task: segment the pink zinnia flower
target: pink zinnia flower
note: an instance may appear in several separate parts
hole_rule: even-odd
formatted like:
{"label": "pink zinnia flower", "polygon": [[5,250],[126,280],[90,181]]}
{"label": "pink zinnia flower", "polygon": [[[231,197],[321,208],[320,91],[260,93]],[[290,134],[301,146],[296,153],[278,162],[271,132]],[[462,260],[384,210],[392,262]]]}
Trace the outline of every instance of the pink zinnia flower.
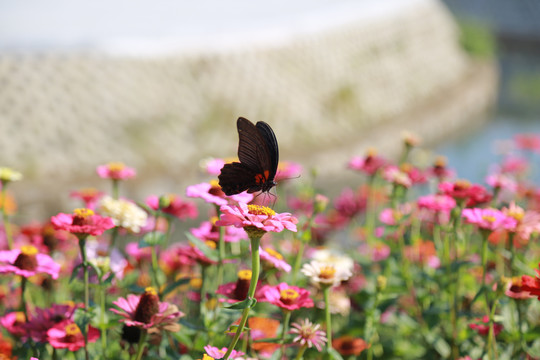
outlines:
{"label": "pink zinnia flower", "polygon": [[79,199],[84,202],[84,207],[90,209],[95,210],[96,205],[99,200],[104,194],[104,193],[94,188],[84,188],[77,191],[73,191],[70,193],[70,197]]}
{"label": "pink zinnia flower", "polygon": [[128,256],[129,256],[134,259],[138,263],[142,262],[143,261],[149,261],[151,260],[152,252],[152,248],[148,247],[139,248],[139,243],[137,242],[131,242],[126,245],[125,250]]}
{"label": "pink zinnia flower", "polygon": [[23,312],[9,312],[0,318],[0,325],[6,329],[10,334],[16,337],[27,337],[26,322],[25,316]]}
{"label": "pink zinnia flower", "polygon": [[445,157],[441,156],[440,156],[435,159],[435,160],[434,164],[428,169],[428,173],[432,176],[436,177],[439,181],[443,181],[452,178],[455,174],[455,172],[447,167],[447,161]]}
{"label": "pink zinnia flower", "polygon": [[38,250],[34,246],[26,245],[19,249],[0,251],[0,273],[11,273],[22,276],[26,278],[33,276],[40,273],[50,274],[53,279],[57,279],[60,271],[61,266],[52,259],[49,255],[38,253]]}
{"label": "pink zinnia flower", "polygon": [[540,135],[536,134],[515,134],[514,137],[514,141],[518,149],[527,150],[534,152],[540,152]]}
{"label": "pink zinnia flower", "polygon": [[476,184],[472,184],[465,180],[458,180],[453,183],[449,182],[444,182],[440,183],[438,188],[441,193],[453,197],[459,203],[464,203],[466,207],[471,207],[479,204],[486,203],[490,201],[492,197],[483,186]]}
{"label": "pink zinnia flower", "polygon": [[320,330],[320,325],[311,323],[308,319],[304,319],[296,323],[291,324],[291,329],[290,333],[297,335],[293,340],[294,343],[298,343],[302,346],[307,346],[307,348],[315,347],[321,353],[323,345],[327,342],[327,339],[324,331]]}
{"label": "pink zinnia flower", "polygon": [[[240,270],[237,275],[238,278],[236,282],[233,282],[220,285],[215,293],[228,297],[225,301],[229,303],[233,303],[245,300],[247,296],[251,280],[252,275],[252,271],[247,269],[243,270]],[[256,300],[260,298],[260,288],[257,288],[255,296]]]}
{"label": "pink zinnia flower", "polygon": [[[206,345],[204,348],[207,354],[215,359],[221,359],[227,353],[228,349],[228,348],[224,347],[221,349],[214,347],[210,345]],[[228,359],[232,359],[233,360],[246,354],[240,351],[232,350],[232,351]]]}
{"label": "pink zinnia flower", "polygon": [[208,174],[216,176],[220,174],[221,170],[225,164],[227,162],[223,159],[217,158],[211,158],[203,160],[200,164],[202,168],[204,168]]}
{"label": "pink zinnia flower", "polygon": [[422,184],[426,182],[427,182],[427,177],[426,173],[408,163],[404,163],[400,165],[400,170],[407,174],[412,184]]}
{"label": "pink zinnia flower", "polygon": [[277,213],[267,207],[255,205],[248,205],[244,203],[240,203],[235,206],[223,205],[220,209],[222,213],[220,219],[215,224],[219,226],[227,226],[232,225],[236,227],[250,227],[265,231],[280,232],[286,229],[296,232],[298,220],[289,213]]}
{"label": "pink zinnia flower", "polygon": [[[182,245],[175,248],[175,252],[176,252],[178,256],[183,256],[204,266],[207,265],[212,265],[217,263],[217,261],[209,258],[196,246],[191,243],[187,245]],[[209,240],[205,241],[205,243],[209,248],[214,249],[218,248],[216,242]]]}
{"label": "pink zinnia flower", "polygon": [[[537,277],[533,277],[528,275],[523,275],[521,278],[521,287],[522,291],[526,291],[526,292],[530,293],[531,296],[536,296],[540,301],[540,270],[535,268],[536,276]],[[540,263],[539,266],[540,268]]]}
{"label": "pink zinnia flower", "polygon": [[520,243],[526,243],[529,239],[532,233],[540,232],[540,213],[533,211],[526,211],[522,208],[518,206],[513,202],[511,202],[508,208],[503,208],[502,211],[505,215],[510,217],[516,220],[515,226],[507,230],[516,234],[516,238],[513,239],[518,243],[514,245],[517,245]]}
{"label": "pink zinnia flower", "polygon": [[348,164],[348,168],[358,171],[362,172],[368,175],[373,175],[380,169],[387,164],[387,160],[383,158],[378,156],[375,149],[368,149],[366,156],[362,157],[356,156],[351,159]]}
{"label": "pink zinnia flower", "polygon": [[115,227],[113,220],[108,217],[102,217],[96,214],[92,210],[85,208],[78,208],[80,209],[75,209],[73,214],[58,213],[58,215],[51,217],[51,222],[56,230],[64,230],[79,236],[90,235],[96,236],[100,235],[107,230]]}
{"label": "pink zinnia flower", "polygon": [[98,166],[96,170],[98,174],[101,178],[107,179],[120,180],[125,180],[135,177],[136,173],[135,169],[128,167],[122,162],[110,162],[109,164],[103,165]]}
{"label": "pink zinnia flower", "polygon": [[268,302],[281,308],[290,311],[302,308],[310,308],[314,306],[313,300],[310,297],[310,292],[308,290],[294,286],[290,286],[285,283],[281,283],[276,286],[271,286],[267,285],[260,289],[263,297],[260,301]]}
{"label": "pink zinnia flower", "polygon": [[412,209],[411,205],[409,203],[400,204],[396,209],[391,208],[387,208],[383,209],[379,215],[379,220],[384,224],[392,226],[398,225],[403,219],[405,217],[411,213]]}
{"label": "pink zinnia flower", "polygon": [[367,190],[364,188],[359,188],[356,192],[349,188],[345,188],[341,193],[334,201],[334,207],[337,212],[346,218],[350,219],[359,214],[365,210],[367,205]]}
{"label": "pink zinnia flower", "polygon": [[[219,239],[220,234],[219,227],[215,225],[215,222],[205,221],[197,228],[192,228],[191,233],[198,238],[203,241],[209,240],[217,242]],[[225,232],[222,239],[226,242],[237,242],[244,239],[247,239],[247,234],[243,229],[234,227],[226,227]],[[217,218],[215,218],[217,222]]]}
{"label": "pink zinnia flower", "polygon": [[[80,328],[71,320],[65,320],[55,325],[47,331],[47,341],[53,348],[60,349],[66,348],[70,351],[76,351],[84,346],[85,340]],[[93,343],[99,338],[100,334],[99,330],[91,326],[88,327],[87,340],[89,343]]]}
{"label": "pink zinnia flower", "polygon": [[[188,218],[192,219],[198,217],[198,212],[197,208],[195,204],[191,202],[182,200],[178,195],[170,194],[166,196],[168,205],[160,209],[165,213],[169,214],[181,220]],[[158,196],[153,195],[146,198],[146,204],[154,210],[158,210],[160,200]]]}
{"label": "pink zinnia flower", "polygon": [[248,203],[253,199],[253,195],[246,192],[229,196],[226,196],[217,182],[218,181],[213,181],[210,183],[202,183],[194,185],[188,186],[186,190],[186,195],[189,197],[195,197],[201,198],[207,202],[220,206],[228,204],[232,201],[242,203]]}
{"label": "pink zinnia flower", "polygon": [[281,161],[278,165],[277,172],[275,177],[275,181],[277,182],[290,179],[295,178],[300,176],[303,170],[301,165],[297,163],[293,162]]}
{"label": "pink zinnia flower", "polygon": [[[474,330],[478,332],[479,335],[487,336],[489,332],[489,316],[486,315],[481,318],[476,318],[474,323],[469,324],[469,327]],[[502,331],[503,327],[503,325],[498,323],[494,323],[493,326],[494,335],[496,336]]]}
{"label": "pink zinnia flower", "polygon": [[514,193],[517,189],[517,184],[515,180],[509,176],[505,174],[493,173],[495,174],[488,175],[485,180],[487,184],[496,189],[503,189]]}
{"label": "pink zinnia flower", "polygon": [[528,299],[532,297],[531,293],[523,288],[523,281],[521,277],[513,277],[506,280],[505,295],[506,295],[515,299]]}
{"label": "pink zinnia flower", "polygon": [[411,179],[407,173],[401,170],[397,166],[391,165],[385,168],[383,174],[383,178],[389,182],[393,184],[400,185],[408,189],[413,183]]}
{"label": "pink zinnia flower", "polygon": [[527,159],[516,156],[507,156],[503,161],[500,166],[500,172],[505,174],[520,175],[525,173],[529,168],[529,163]]}
{"label": "pink zinnia flower", "polygon": [[439,212],[448,212],[453,209],[456,205],[456,201],[451,197],[447,195],[440,195],[433,194],[429,195],[418,197],[417,203],[419,208],[423,208]]}
{"label": "pink zinnia flower", "polygon": [[34,341],[43,343],[47,342],[48,335],[47,333],[50,328],[52,328],[59,323],[66,320],[72,320],[73,313],[78,306],[74,304],[54,304],[49,308],[35,308],[35,313],[27,324],[26,326],[30,335]]}
{"label": "pink zinnia flower", "polygon": [[119,298],[112,303],[122,310],[111,308],[110,310],[124,318],[119,321],[129,326],[136,326],[148,330],[148,333],[157,332],[161,329],[169,331],[179,331],[179,326],[176,321],[185,314],[179,311],[176,306],[165,302],[160,302],[156,291],[152,288],[146,288],[144,294],[140,295],[129,294],[126,298]]}
{"label": "pink zinnia flower", "polygon": [[493,231],[500,229],[509,229],[515,227],[517,222],[514,218],[507,216],[499,210],[492,208],[475,208],[469,209],[467,208],[462,210],[462,217],[466,218],[466,223],[475,224],[478,228]]}
{"label": "pink zinnia flower", "polygon": [[267,262],[277,269],[284,270],[286,272],[290,272],[292,268],[284,259],[282,255],[278,252],[271,248],[263,248],[261,247],[259,251],[260,257],[263,261]]}

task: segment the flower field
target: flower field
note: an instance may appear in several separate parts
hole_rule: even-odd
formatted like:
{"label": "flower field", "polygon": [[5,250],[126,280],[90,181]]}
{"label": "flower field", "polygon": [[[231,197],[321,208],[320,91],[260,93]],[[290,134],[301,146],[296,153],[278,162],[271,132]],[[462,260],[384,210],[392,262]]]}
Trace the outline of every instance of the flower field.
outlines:
{"label": "flower field", "polygon": [[[342,170],[357,173],[357,181],[332,200],[313,185],[314,179],[297,163],[281,162],[276,175],[277,190],[269,193],[242,193],[226,196],[216,181],[225,162],[219,158],[203,162],[208,182],[186,186],[183,194],[150,194],[144,199],[123,198],[123,184],[137,175],[136,170],[118,161],[98,166],[94,175],[103,179],[103,189],[74,189],[68,195],[80,202],[80,207],[26,224],[17,223],[17,194],[10,191],[10,183],[24,180],[24,176],[12,168],[0,168],[2,227],[0,227],[0,359],[182,359],[540,359],[540,246],[540,188],[531,179],[540,154],[540,135],[524,134],[515,136],[497,164],[487,164],[485,184],[472,184],[447,166],[445,159],[437,156],[428,167],[411,163],[420,141],[410,135],[403,138],[403,150],[398,160],[386,159],[372,150],[361,156],[353,156]],[[184,226],[187,220],[201,222],[191,229]]]}

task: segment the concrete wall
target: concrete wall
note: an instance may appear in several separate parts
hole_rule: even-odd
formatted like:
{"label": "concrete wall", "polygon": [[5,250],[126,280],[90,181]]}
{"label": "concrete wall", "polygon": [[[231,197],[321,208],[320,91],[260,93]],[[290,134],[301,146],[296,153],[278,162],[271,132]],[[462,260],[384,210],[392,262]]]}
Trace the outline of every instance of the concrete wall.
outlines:
{"label": "concrete wall", "polygon": [[235,119],[244,116],[254,121],[263,120],[272,125],[280,143],[282,160],[297,160],[308,166],[316,164],[322,177],[334,177],[343,167],[348,158],[371,145],[381,145],[383,151],[394,152],[399,141],[399,131],[408,127],[433,141],[460,127],[488,107],[493,99],[496,77],[492,68],[480,67],[469,59],[458,46],[456,25],[444,6],[435,0],[420,2],[377,20],[353,22],[319,33],[301,35],[278,44],[233,49],[226,51],[139,58],[91,53],[0,53],[0,165],[10,166],[24,173],[26,180],[12,186],[24,206],[38,212],[53,208],[67,210],[67,191],[90,185],[106,188],[94,172],[96,165],[110,161],[122,161],[138,169],[140,175],[127,194],[140,199],[152,192],[183,192],[186,185],[201,179],[197,165],[202,158],[235,156],[237,142]]}

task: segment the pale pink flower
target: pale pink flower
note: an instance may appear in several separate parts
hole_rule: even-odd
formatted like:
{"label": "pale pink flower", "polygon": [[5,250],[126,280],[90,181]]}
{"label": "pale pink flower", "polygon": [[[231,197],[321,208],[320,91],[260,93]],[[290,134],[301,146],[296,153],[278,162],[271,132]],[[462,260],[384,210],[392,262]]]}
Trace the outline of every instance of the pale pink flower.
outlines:
{"label": "pale pink flower", "polygon": [[223,159],[219,158],[210,158],[202,161],[201,162],[201,166],[208,174],[216,176],[220,174],[222,168],[225,164],[227,162]]}
{"label": "pale pink flower", "polygon": [[70,197],[79,199],[84,202],[84,207],[90,209],[95,210],[96,205],[99,200],[104,194],[104,193],[94,188],[84,188],[77,191],[73,191],[70,193]]}
{"label": "pale pink flower", "polygon": [[[166,197],[166,206],[162,207],[160,210],[165,213],[173,216],[181,220],[184,220],[188,218],[194,219],[198,216],[198,212],[197,208],[195,204],[189,201],[185,201],[178,196],[174,194],[167,194]],[[158,210],[160,205],[160,200],[158,196],[152,195],[147,197],[145,202],[148,206],[154,210]]]}
{"label": "pale pink flower", "polygon": [[48,255],[37,252],[39,251],[34,246],[26,245],[19,249],[0,251],[0,273],[11,273],[22,276],[26,278],[42,273],[49,274],[54,279],[58,278],[61,266],[57,263]]}
{"label": "pale pink flower", "polygon": [[526,241],[530,238],[531,234],[536,232],[540,232],[540,213],[530,210],[526,211],[522,208],[515,204],[515,202],[511,202],[508,208],[504,207],[502,211],[505,215],[515,219],[515,226],[508,229],[510,231],[516,234],[518,241]]}
{"label": "pale pink flower", "polygon": [[439,212],[448,212],[453,209],[456,205],[456,201],[451,197],[447,195],[429,194],[431,195],[422,196],[418,198],[417,203],[419,208],[422,209],[422,208],[431,210]]}
{"label": "pale pink flower", "polygon": [[100,235],[107,230],[115,227],[113,220],[108,217],[102,217],[96,214],[90,209],[83,208],[81,209],[75,209],[73,214],[58,213],[58,215],[51,217],[51,222],[56,230],[64,230],[79,236],[90,235],[96,236]]}
{"label": "pale pink flower", "polygon": [[500,166],[500,172],[502,173],[516,175],[520,175],[526,172],[529,168],[529,163],[527,159],[521,157],[515,156],[509,156],[505,158]]}
{"label": "pale pink flower", "polygon": [[487,176],[485,180],[487,184],[496,189],[503,189],[514,193],[517,189],[517,184],[515,180],[509,176],[505,174],[501,173],[495,173]]}
{"label": "pale pink flower", "polygon": [[284,259],[282,255],[278,252],[273,249],[268,247],[264,249],[261,247],[259,251],[260,256],[261,260],[265,261],[269,263],[274,267],[278,269],[282,270],[286,272],[290,272],[292,268]]}
{"label": "pale pink flower", "polygon": [[275,177],[275,181],[277,182],[290,179],[299,177],[303,170],[301,165],[295,162],[281,161],[283,162],[279,162],[277,172]]}
{"label": "pale pink flower", "polygon": [[393,226],[398,225],[405,217],[411,213],[412,209],[411,205],[409,203],[405,203],[400,205],[395,209],[391,208],[387,208],[383,209],[379,215],[379,219],[383,224]]}
{"label": "pale pink flower", "polygon": [[510,229],[515,227],[517,222],[514,218],[506,215],[501,211],[493,208],[473,208],[469,209],[467,208],[462,210],[462,217],[464,217],[467,223],[474,224],[479,228],[492,231],[500,229]]}
{"label": "pale pink flower", "polygon": [[98,174],[101,178],[117,180],[125,180],[135,177],[136,173],[135,169],[128,167],[123,163],[119,162],[110,162],[109,164],[103,165],[98,166],[96,170]]}
{"label": "pale pink flower", "polygon": [[268,302],[281,308],[290,311],[302,308],[310,308],[314,306],[313,300],[310,297],[310,292],[308,290],[294,286],[290,286],[283,282],[275,286],[264,285],[259,292],[262,294],[261,302]]}
{"label": "pale pink flower", "polygon": [[514,141],[518,149],[526,150],[534,152],[540,152],[540,135],[536,134],[515,134],[514,137]]}
{"label": "pale pink flower", "polygon": [[383,178],[389,182],[393,184],[401,185],[406,188],[408,188],[412,185],[412,181],[407,173],[401,170],[397,166],[391,165],[384,168],[383,174]]}
{"label": "pale pink flower", "polygon": [[201,198],[207,202],[220,206],[226,205],[232,202],[247,203],[253,200],[253,195],[246,192],[229,196],[226,196],[217,182],[215,181],[209,183],[202,183],[194,185],[188,186],[186,190],[186,195],[189,197]]}
{"label": "pale pink flower", "polygon": [[303,319],[298,322],[292,323],[290,333],[296,335],[292,342],[298,343],[302,346],[307,346],[307,348],[315,347],[321,353],[323,345],[327,342],[327,339],[324,331],[320,329],[320,324],[315,324],[311,323],[308,319]]}
{"label": "pale pink flower", "polygon": [[[215,359],[220,359],[224,357],[228,350],[228,348],[224,347],[221,349],[218,348],[210,345],[205,345],[204,349],[208,355]],[[242,356],[246,354],[244,353],[233,349],[228,359],[234,360]]]}
{"label": "pale pink flower", "polygon": [[289,213],[276,213],[271,209],[266,207],[255,205],[248,205],[244,203],[240,203],[235,206],[224,205],[220,207],[221,215],[220,220],[216,221],[216,225],[221,226],[227,226],[232,225],[236,227],[254,227],[261,230],[275,232],[280,232],[286,229],[296,232],[297,230],[296,225],[299,221]]}

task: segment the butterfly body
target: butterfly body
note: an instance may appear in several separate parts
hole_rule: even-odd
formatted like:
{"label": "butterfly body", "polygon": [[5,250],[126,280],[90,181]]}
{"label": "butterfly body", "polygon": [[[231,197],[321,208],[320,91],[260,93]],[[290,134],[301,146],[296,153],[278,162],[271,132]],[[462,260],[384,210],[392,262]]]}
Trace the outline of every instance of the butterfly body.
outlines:
{"label": "butterfly body", "polygon": [[237,121],[237,128],[239,136],[238,157],[241,162],[236,162],[225,164],[218,177],[220,186],[225,194],[229,196],[243,192],[253,193],[258,191],[267,192],[276,184],[275,180],[279,159],[279,153],[278,144],[274,132],[267,123],[260,121],[254,124],[241,116]]}

